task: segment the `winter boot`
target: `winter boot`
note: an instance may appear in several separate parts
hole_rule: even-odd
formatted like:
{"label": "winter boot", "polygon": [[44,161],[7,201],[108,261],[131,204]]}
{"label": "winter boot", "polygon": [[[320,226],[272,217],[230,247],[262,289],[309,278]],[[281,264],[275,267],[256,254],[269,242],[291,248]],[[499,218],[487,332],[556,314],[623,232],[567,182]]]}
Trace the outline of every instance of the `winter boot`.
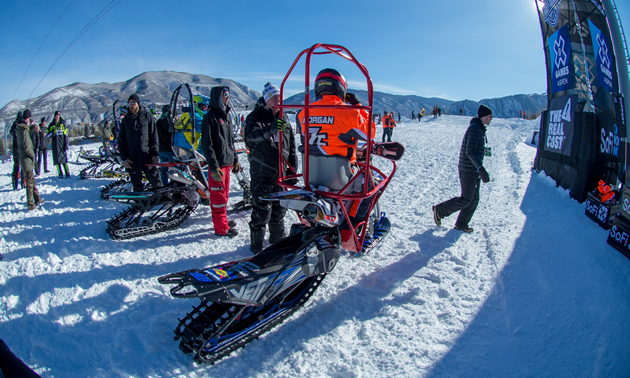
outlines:
{"label": "winter boot", "polygon": [[438,213],[436,206],[432,206],[433,213],[434,217],[434,221],[437,226],[441,226],[441,218]]}
{"label": "winter boot", "polygon": [[275,224],[271,223],[269,225],[269,230],[270,234],[269,241],[271,244],[275,244],[286,237],[283,223],[279,224]]}
{"label": "winter boot", "polygon": [[264,249],[264,238],[267,229],[263,228],[259,230],[254,230],[250,228],[250,249],[252,253],[256,254],[260,252]]}
{"label": "winter boot", "polygon": [[456,225],[455,224],[454,229],[468,233],[471,233],[475,230],[472,227],[468,226],[460,226]]}

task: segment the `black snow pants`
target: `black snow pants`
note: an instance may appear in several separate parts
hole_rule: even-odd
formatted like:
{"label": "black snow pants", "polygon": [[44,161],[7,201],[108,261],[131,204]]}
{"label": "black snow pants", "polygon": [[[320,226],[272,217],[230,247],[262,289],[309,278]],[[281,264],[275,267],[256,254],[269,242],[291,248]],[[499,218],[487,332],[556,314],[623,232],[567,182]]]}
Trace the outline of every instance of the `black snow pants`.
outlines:
{"label": "black snow pants", "polygon": [[275,177],[251,177],[252,195],[252,207],[251,221],[249,222],[250,232],[250,240],[252,250],[258,250],[262,249],[267,225],[269,225],[269,231],[270,235],[269,240],[271,244],[275,244],[285,237],[284,218],[286,214],[286,209],[281,206],[276,202],[263,201],[259,199],[260,196],[285,190],[277,184]]}
{"label": "black snow pants", "polygon": [[157,188],[163,186],[160,177],[159,172],[156,167],[148,167],[144,170],[130,169],[126,169],[129,174],[131,183],[132,183],[134,192],[140,192],[144,190],[144,186],[142,182],[143,177],[143,173],[144,173],[152,188]]}
{"label": "black snow pants", "polygon": [[462,171],[460,169],[459,174],[461,189],[461,196],[452,198],[436,206],[436,210],[440,218],[444,218],[460,210],[460,212],[455,225],[460,228],[465,228],[469,226],[469,223],[478,205],[480,185],[481,180],[478,172]]}

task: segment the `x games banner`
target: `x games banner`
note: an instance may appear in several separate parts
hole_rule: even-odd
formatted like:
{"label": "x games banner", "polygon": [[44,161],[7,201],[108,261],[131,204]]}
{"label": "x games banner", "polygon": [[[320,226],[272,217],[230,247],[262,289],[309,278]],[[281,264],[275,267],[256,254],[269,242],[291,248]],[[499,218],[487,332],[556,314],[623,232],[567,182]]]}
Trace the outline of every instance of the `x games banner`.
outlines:
{"label": "x games banner", "polygon": [[573,73],[570,62],[571,54],[571,45],[568,25],[564,25],[548,38],[548,45],[550,48],[551,71],[552,93],[556,93],[560,91],[565,91],[573,88]]}
{"label": "x games banner", "polygon": [[619,116],[618,82],[615,58],[608,23],[601,0],[535,0],[538,9],[546,61],[548,104],[547,109],[541,117],[540,139],[535,167],[538,171],[543,170],[560,185],[570,190],[571,195],[582,203],[586,198],[586,194],[595,187],[600,179],[614,183],[619,177],[625,156],[625,128]]}
{"label": "x games banner", "polygon": [[579,102],[590,101],[595,107],[605,111],[610,115],[614,115],[614,106],[611,95],[618,91],[616,68],[608,25],[604,12],[601,0],[535,0],[538,7],[547,66],[549,103],[555,96],[577,95]]}

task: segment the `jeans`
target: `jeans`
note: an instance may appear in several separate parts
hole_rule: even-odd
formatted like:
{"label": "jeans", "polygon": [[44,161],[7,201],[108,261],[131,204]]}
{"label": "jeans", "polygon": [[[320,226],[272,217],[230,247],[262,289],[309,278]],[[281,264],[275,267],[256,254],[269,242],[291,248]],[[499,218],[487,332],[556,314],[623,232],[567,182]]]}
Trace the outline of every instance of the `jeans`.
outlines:
{"label": "jeans", "polygon": [[[175,162],[175,156],[173,152],[159,152],[160,162],[163,163],[167,162],[171,163]],[[169,181],[168,176],[168,167],[160,167],[160,172],[162,184],[165,186],[168,182]]]}

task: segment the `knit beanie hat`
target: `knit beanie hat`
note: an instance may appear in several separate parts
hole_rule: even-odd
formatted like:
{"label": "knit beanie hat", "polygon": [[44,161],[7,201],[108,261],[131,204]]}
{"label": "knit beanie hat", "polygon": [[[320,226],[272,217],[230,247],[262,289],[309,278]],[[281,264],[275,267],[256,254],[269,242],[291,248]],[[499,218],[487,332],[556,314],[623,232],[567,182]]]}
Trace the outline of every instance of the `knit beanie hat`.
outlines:
{"label": "knit beanie hat", "polygon": [[134,93],[135,94],[133,94],[129,97],[128,102],[132,100],[134,100],[140,107],[140,100],[138,95]]}
{"label": "knit beanie hat", "polygon": [[55,111],[54,116],[59,115],[60,115],[60,112],[59,111]]}
{"label": "knit beanie hat", "polygon": [[26,119],[31,118],[31,111],[29,109],[25,109],[27,110],[24,110],[23,114],[23,118]]}
{"label": "knit beanie hat", "polygon": [[271,97],[281,94],[280,93],[280,91],[278,87],[268,82],[267,84],[266,82],[263,92],[263,98],[266,103]]}
{"label": "knit beanie hat", "polygon": [[44,117],[42,117],[40,121],[40,123],[42,123],[47,119]]}
{"label": "knit beanie hat", "polygon": [[493,114],[491,109],[488,107],[484,105],[480,105],[478,109],[478,118],[481,118],[485,116]]}

